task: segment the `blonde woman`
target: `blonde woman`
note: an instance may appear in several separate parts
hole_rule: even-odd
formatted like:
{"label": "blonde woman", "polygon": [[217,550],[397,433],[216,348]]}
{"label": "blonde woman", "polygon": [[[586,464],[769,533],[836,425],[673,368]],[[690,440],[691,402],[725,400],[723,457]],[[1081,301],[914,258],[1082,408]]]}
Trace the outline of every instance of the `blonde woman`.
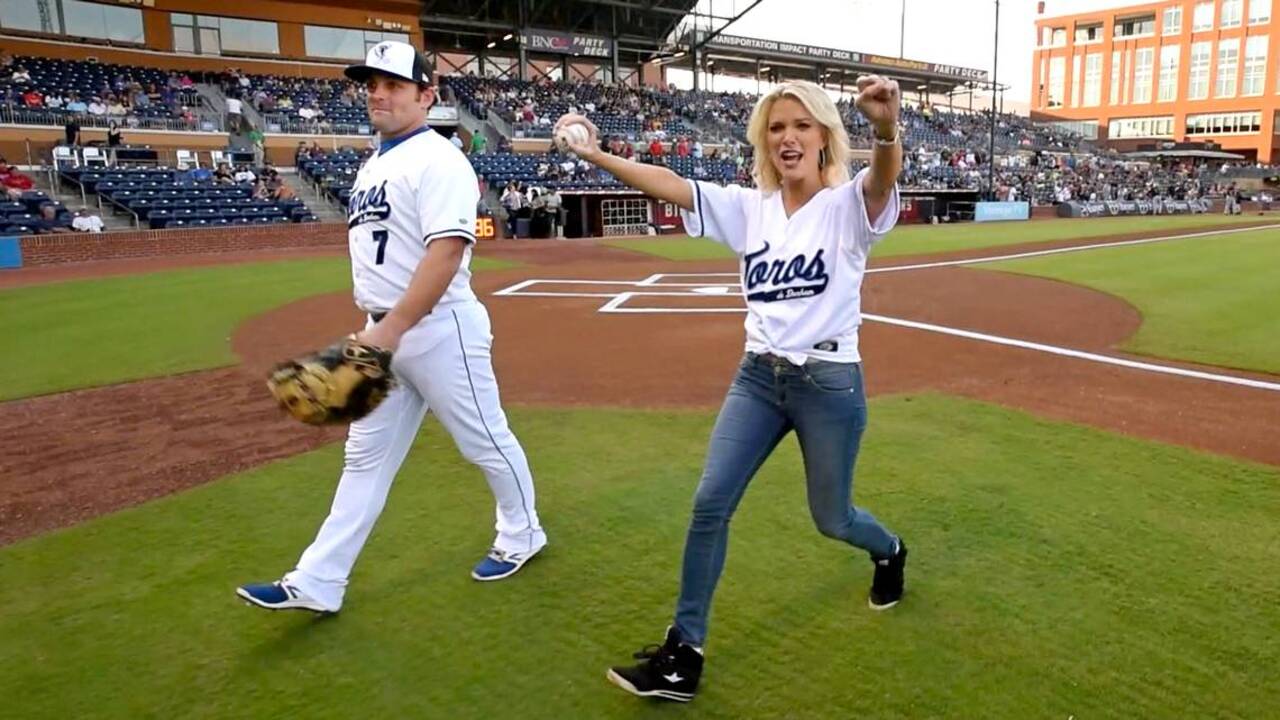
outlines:
{"label": "blonde woman", "polygon": [[868,603],[877,611],[894,606],[902,596],[907,547],[865,510],[851,505],[853,469],[867,415],[858,345],[861,283],[870,247],[895,226],[899,206],[896,185],[903,159],[898,130],[900,100],[897,82],[874,76],[859,78],[857,105],[875,133],[871,166],[849,179],[849,140],[835,104],[819,86],[806,82],[786,82],[758,100],[747,131],[754,150],[755,189],[685,180],[665,168],[629,162],[600,151],[596,127],[579,115],[565,115],[556,128],[581,122],[591,137],[581,144],[568,132],[570,149],[628,185],[681,207],[686,229],[693,235],[710,237],[732,248],[740,258],[741,280],[747,306],[746,351],[714,427],[686,541],[679,601],[663,645],[637,653],[638,665],[611,668],[607,679],[633,694],[686,702],[693,699],[701,675],[710,604],[725,558],[730,519],[751,478],[781,440],[794,429],[803,454],[810,512],[820,533],[869,552],[875,567]]}

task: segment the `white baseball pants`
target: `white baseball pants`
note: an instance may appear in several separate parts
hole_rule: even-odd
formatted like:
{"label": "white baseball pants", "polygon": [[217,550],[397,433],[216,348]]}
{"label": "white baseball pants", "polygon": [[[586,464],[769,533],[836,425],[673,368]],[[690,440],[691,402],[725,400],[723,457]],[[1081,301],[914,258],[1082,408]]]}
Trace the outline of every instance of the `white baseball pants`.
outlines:
{"label": "white baseball pants", "polygon": [[491,361],[492,333],[487,309],[476,301],[438,308],[404,335],[391,365],[399,384],[373,413],[351,425],[345,447],[344,469],[328,517],[286,581],[332,610],[340,608],[348,579],[358,556],[384,506],[390,487],[418,432],[426,412],[431,411],[450,434],[464,457],[482,470],[496,499],[496,538],[493,546],[507,552],[533,553],[547,543],[535,509],[534,485],[525,453],[507,423]]}

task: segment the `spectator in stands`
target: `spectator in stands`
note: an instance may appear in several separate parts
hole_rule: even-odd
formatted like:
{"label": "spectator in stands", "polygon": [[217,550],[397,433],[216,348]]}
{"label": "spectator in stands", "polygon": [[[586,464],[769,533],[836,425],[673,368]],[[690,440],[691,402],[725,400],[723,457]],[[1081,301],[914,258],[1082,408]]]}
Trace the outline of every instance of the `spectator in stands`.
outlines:
{"label": "spectator in stands", "polygon": [[456,130],[450,135],[449,141],[460,151],[464,149],[464,144],[458,132]]}
{"label": "spectator in stands", "polygon": [[117,117],[126,115],[128,111],[117,96],[112,95],[108,97],[106,112],[108,116],[117,116]]}
{"label": "spectator in stands", "polygon": [[516,221],[518,214],[524,203],[523,195],[519,192],[515,183],[511,182],[507,186],[503,194],[500,199],[502,206],[506,214],[506,222],[508,230],[508,237],[516,238]]}
{"label": "spectator in stands", "polygon": [[186,180],[196,183],[209,183],[213,178],[213,172],[208,168],[197,165],[184,174]]}
{"label": "spectator in stands", "polygon": [[254,165],[259,167],[262,166],[265,158],[265,136],[258,128],[254,127],[248,131],[247,137],[252,146],[254,157]]}
{"label": "spectator in stands", "polygon": [[499,139],[497,152],[501,154],[504,154],[513,152],[513,148],[510,139],[503,135]]}
{"label": "spectator in stands", "polygon": [[30,109],[38,109],[43,107],[43,95],[38,89],[33,87],[26,91],[22,96],[25,106]]}
{"label": "spectator in stands", "polygon": [[11,81],[16,84],[19,83],[31,83],[31,77],[28,71],[23,66],[17,66],[11,76]]}
{"label": "spectator in stands", "polygon": [[275,200],[288,200],[296,197],[296,194],[290,186],[277,174],[271,177],[267,184],[268,191],[271,198]]}
{"label": "spectator in stands", "polygon": [[233,179],[235,183],[254,183],[257,178],[253,171],[247,166],[241,165],[234,174]]}
{"label": "spectator in stands", "polygon": [[93,96],[87,108],[88,113],[93,116],[101,117],[107,115],[107,107],[98,96]]}
{"label": "spectator in stands", "polygon": [[120,146],[123,143],[121,130],[116,121],[112,120],[109,124],[107,135],[107,146],[110,148],[115,148]]}
{"label": "spectator in stands", "polygon": [[78,93],[73,91],[69,94],[65,109],[71,113],[82,114],[88,112],[88,107],[80,97]]}
{"label": "spectator in stands", "polygon": [[260,178],[255,182],[252,199],[265,200],[270,199],[271,195],[267,188],[266,181]]}
{"label": "spectator in stands", "polygon": [[227,112],[227,126],[228,132],[235,133],[240,132],[242,117],[242,102],[236,95],[229,95],[226,100]]}
{"label": "spectator in stands", "polygon": [[299,141],[295,153],[295,167],[300,168],[306,160],[311,159],[311,153],[307,146],[305,141]]}
{"label": "spectator in stands", "polygon": [[81,141],[80,137],[81,129],[77,114],[69,114],[64,127],[65,141],[66,145],[73,146],[79,146]]}
{"label": "spectator in stands", "polygon": [[32,226],[38,234],[65,233],[73,232],[72,230],[65,222],[57,217],[57,209],[55,205],[50,203],[41,206],[40,211],[40,217],[32,222]]}
{"label": "spectator in stands", "polygon": [[543,197],[544,208],[551,217],[552,221],[552,233],[553,237],[564,237],[565,211],[563,205],[563,200],[557,188],[552,187]]}
{"label": "spectator in stands", "polygon": [[102,233],[104,225],[101,217],[91,214],[88,207],[81,207],[72,222],[72,229],[81,232]]}
{"label": "spectator in stands", "polygon": [[480,155],[485,153],[487,142],[487,140],[483,132],[474,132],[471,137],[470,152],[474,155]]}
{"label": "spectator in stands", "polygon": [[65,102],[61,95],[55,90],[53,93],[49,94],[44,97],[44,106],[49,109],[60,109],[64,106]]}
{"label": "spectator in stands", "polygon": [[0,184],[9,189],[19,191],[19,195],[24,191],[30,190],[35,186],[31,178],[20,172],[18,169],[8,165],[4,158],[0,158]]}
{"label": "spectator in stands", "polygon": [[651,141],[648,148],[649,154],[655,164],[660,163],[664,150],[662,142],[655,136]]}
{"label": "spectator in stands", "polygon": [[232,184],[236,181],[233,176],[231,169],[228,163],[222,161],[218,166],[214,174],[214,182],[217,184]]}
{"label": "spectator in stands", "polygon": [[0,71],[8,72],[14,63],[14,57],[6,50],[0,50]]}

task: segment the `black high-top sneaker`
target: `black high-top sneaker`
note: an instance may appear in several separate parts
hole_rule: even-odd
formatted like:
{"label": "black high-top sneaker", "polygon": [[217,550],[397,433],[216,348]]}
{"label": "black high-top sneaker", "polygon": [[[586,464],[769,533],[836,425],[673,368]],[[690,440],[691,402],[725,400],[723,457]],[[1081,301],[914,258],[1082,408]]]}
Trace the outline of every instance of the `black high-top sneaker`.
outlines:
{"label": "black high-top sneaker", "polygon": [[633,656],[641,662],[631,667],[612,667],[607,674],[607,679],[627,691],[637,696],[658,698],[681,702],[690,702],[694,697],[703,665],[703,656],[691,646],[681,643],[677,629],[673,626],[668,629],[665,643],[660,646],[649,646]]}
{"label": "black high-top sneaker", "polygon": [[877,611],[891,608],[899,602],[904,592],[904,572],[908,552],[904,541],[898,537],[898,550],[893,556],[875,561],[874,577],[868,600],[870,608]]}

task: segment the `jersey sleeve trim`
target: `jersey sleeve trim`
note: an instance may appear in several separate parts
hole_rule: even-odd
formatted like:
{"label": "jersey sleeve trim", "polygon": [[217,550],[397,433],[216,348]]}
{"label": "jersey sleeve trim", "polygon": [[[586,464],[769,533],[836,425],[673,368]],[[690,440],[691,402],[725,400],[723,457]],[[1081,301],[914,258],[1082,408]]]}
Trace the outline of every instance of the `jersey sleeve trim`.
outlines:
{"label": "jersey sleeve trim", "polygon": [[705,223],[702,206],[702,194],[699,181],[689,180],[690,185],[693,187],[695,199],[694,208],[694,217],[697,221],[698,231],[696,234],[689,234],[693,237],[705,237]]}
{"label": "jersey sleeve trim", "polygon": [[473,245],[476,241],[475,234],[462,228],[445,229],[427,234],[423,239],[424,245],[442,237],[456,236],[462,238]]}

